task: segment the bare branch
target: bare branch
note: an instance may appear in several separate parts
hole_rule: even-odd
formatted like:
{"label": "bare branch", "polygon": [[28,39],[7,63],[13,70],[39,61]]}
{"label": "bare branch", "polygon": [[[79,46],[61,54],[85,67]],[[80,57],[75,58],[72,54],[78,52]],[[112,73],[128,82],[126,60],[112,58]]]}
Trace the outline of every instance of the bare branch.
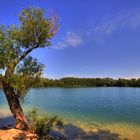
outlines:
{"label": "bare branch", "polygon": [[51,31],[50,31],[52,35],[52,36],[57,35],[55,34],[59,31],[60,27],[60,23],[58,15],[54,12],[52,10],[52,12],[50,16],[50,22],[52,26]]}

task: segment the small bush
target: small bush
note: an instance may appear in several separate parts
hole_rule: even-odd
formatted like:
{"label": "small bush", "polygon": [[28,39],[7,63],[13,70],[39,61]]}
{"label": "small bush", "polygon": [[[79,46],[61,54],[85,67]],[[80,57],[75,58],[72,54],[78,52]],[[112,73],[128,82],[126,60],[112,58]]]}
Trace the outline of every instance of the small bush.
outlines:
{"label": "small bush", "polygon": [[30,128],[33,133],[37,134],[39,138],[43,138],[47,137],[47,136],[50,132],[51,131],[52,131],[57,128],[58,129],[64,128],[62,127],[64,126],[63,123],[62,119],[59,119],[57,116],[51,117],[50,118],[46,115],[41,115],[39,114],[37,109],[34,109],[28,113],[28,117],[30,124],[31,128]]}

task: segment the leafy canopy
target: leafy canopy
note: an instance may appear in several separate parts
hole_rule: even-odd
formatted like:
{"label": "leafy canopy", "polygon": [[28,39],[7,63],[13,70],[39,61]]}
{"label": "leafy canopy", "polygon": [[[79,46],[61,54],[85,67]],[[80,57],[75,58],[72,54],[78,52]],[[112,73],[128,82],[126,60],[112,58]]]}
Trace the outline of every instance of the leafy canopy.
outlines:
{"label": "leafy canopy", "polygon": [[59,29],[59,25],[58,18],[55,14],[50,16],[46,19],[44,10],[39,8],[29,8],[23,9],[19,15],[19,19],[20,23],[19,25],[5,26],[4,25],[0,26],[0,70],[3,74],[0,75],[1,79],[11,85],[19,96],[23,96],[27,91],[41,75],[43,69],[43,65],[29,55],[33,50],[39,48],[43,48],[51,45],[51,40],[55,35]]}

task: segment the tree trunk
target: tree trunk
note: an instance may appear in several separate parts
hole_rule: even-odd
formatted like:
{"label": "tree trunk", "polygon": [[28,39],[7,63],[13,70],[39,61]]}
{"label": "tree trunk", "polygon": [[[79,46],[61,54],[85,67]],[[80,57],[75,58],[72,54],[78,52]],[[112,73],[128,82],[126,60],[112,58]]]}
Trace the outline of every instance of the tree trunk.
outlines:
{"label": "tree trunk", "polygon": [[24,130],[29,130],[29,124],[26,117],[25,116],[21,107],[18,96],[16,95],[13,88],[8,85],[8,84],[3,82],[3,89],[9,105],[11,111],[15,120],[15,126],[17,129]]}

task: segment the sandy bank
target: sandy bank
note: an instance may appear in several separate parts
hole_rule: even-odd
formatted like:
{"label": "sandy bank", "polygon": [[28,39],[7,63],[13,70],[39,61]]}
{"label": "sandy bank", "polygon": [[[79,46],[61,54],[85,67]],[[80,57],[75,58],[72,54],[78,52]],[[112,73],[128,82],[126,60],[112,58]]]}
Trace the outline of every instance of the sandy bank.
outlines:
{"label": "sandy bank", "polygon": [[37,140],[37,136],[34,134],[28,133],[28,132],[15,129],[10,129],[8,130],[0,130],[0,140]]}

